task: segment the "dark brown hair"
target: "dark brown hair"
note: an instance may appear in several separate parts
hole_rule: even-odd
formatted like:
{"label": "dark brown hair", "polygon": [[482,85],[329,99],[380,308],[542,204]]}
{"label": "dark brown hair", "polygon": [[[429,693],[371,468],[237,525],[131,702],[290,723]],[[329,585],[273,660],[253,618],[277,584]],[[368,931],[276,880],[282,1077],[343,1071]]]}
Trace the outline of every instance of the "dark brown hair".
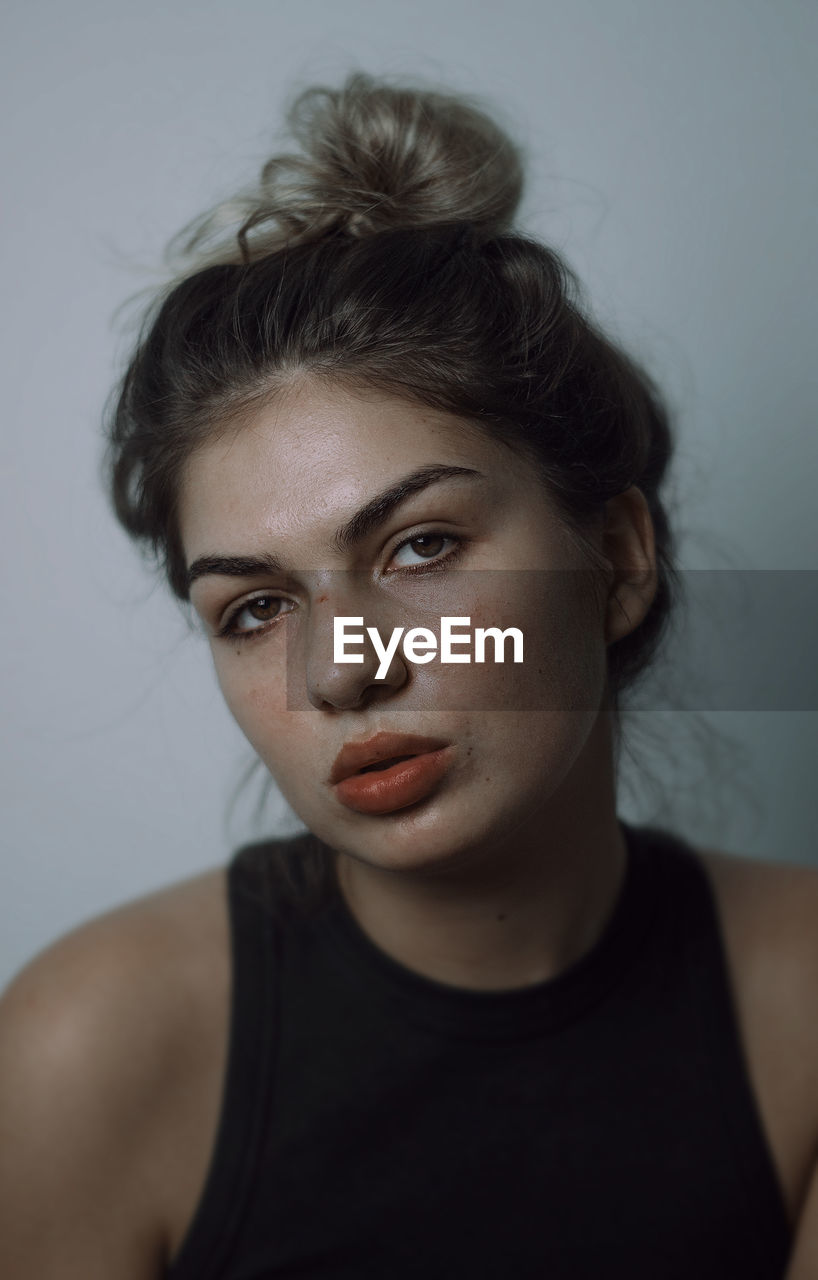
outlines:
{"label": "dark brown hair", "polygon": [[673,448],[667,412],[652,381],[592,320],[574,274],[553,250],[512,228],[522,188],[521,152],[485,112],[465,97],[387,83],[356,72],[339,89],[313,88],[298,96],[287,118],[301,152],[275,156],[265,165],[258,189],[218,207],[177,238],[184,268],[152,308],[107,418],[106,478],[120,524],[159,561],[177,598],[188,599],[177,514],[177,493],[185,461],[211,434],[299,374],[382,389],[458,415],[531,458],[570,529],[581,537],[609,499],[636,484],[646,498],[655,529],[659,585],[648,616],[634,631],[609,647],[609,685],[616,716],[618,695],[647,668],[667,622],[676,586],[671,533],[661,490]]}

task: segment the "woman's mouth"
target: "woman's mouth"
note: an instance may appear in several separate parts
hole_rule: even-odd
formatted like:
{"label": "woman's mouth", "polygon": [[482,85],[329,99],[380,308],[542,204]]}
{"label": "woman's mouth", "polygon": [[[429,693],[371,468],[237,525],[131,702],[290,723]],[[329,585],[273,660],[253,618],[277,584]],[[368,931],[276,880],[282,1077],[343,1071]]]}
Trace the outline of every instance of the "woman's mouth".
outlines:
{"label": "woman's mouth", "polygon": [[453,756],[453,746],[440,740],[382,733],[364,743],[346,745],[337,758],[329,780],[339,801],[351,810],[373,815],[390,813],[414,804],[430,795],[449,769]]}
{"label": "woman's mouth", "polygon": [[383,761],[369,766],[335,784],[335,792],[341,803],[355,811],[368,814],[385,814],[404,808],[425,798],[431,793],[449,769],[451,763],[452,747],[445,747],[433,752]]}
{"label": "woman's mouth", "polygon": [[390,767],[396,763],[409,759],[416,758],[410,755],[401,757],[391,758],[365,766],[357,772],[360,774],[373,771],[379,771]]}

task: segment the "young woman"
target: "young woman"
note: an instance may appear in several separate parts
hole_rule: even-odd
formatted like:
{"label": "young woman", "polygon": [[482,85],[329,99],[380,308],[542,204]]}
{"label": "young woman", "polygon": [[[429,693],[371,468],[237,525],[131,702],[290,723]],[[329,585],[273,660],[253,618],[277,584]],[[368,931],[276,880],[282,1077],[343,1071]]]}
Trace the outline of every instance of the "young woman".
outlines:
{"label": "young woman", "polygon": [[694,848],[680,835],[619,820],[615,785],[623,694],[650,664],[674,601],[673,543],[661,494],[672,446],[663,404],[647,378],[584,314],[571,275],[552,251],[512,229],[522,176],[517,149],[480,110],[455,96],[395,88],[356,74],[339,91],[309,90],[291,114],[301,153],[271,159],[257,195],[231,204],[237,234],[216,244],[226,210],[196,226],[189,265],[150,315],[110,416],[109,476],[118,519],[158,556],[174,594],[192,604],[211,642],[216,674],[232,714],[308,831],[243,847],[226,866],[118,909],[61,939],[20,974],[3,999],[0,1042],[0,1273],[18,1280],[259,1280],[263,1277],[592,1277],[805,1280],[818,1274],[818,936],[818,874]]}

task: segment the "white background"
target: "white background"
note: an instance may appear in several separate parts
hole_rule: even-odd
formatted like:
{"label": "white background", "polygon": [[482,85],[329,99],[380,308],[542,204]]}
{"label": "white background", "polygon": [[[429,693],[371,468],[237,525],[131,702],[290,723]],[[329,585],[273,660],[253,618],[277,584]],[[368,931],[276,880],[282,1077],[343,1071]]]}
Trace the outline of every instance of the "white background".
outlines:
{"label": "white background", "polygon": [[[816,26],[807,0],[506,0],[488,5],[471,0],[264,0],[7,0],[0,35],[2,276],[3,802],[0,902],[0,981],[57,934],[114,903],[226,859],[236,843],[274,829],[287,812],[273,803],[254,827],[251,789],[228,823],[227,803],[252,753],[220,701],[207,650],[114,523],[98,478],[103,404],[128,348],[113,313],[128,296],[151,283],[164,243],[181,224],[252,177],[275,141],[285,99],[308,82],[338,83],[349,68],[418,75],[483,96],[527,148],[531,167],[523,224],[561,249],[583,279],[599,316],[658,376],[677,414],[683,566],[813,569],[816,548],[815,307],[815,93],[809,81]],[[650,756],[662,793],[639,780],[621,805],[624,817],[664,818],[692,838],[775,859],[816,860],[816,713],[733,713],[708,717],[731,740],[691,738],[689,714],[653,718]]]}

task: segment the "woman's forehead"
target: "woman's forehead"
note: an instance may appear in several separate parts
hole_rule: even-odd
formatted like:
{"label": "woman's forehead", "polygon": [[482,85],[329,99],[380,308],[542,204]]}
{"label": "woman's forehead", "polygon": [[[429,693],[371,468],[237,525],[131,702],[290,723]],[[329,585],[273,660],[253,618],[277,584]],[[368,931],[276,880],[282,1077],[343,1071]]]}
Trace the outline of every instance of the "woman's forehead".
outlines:
{"label": "woman's forehead", "polygon": [[340,385],[307,378],[277,390],[275,394],[240,414],[202,446],[201,452],[224,456],[238,443],[247,453],[268,452],[300,462],[318,461],[340,449],[349,454],[361,455],[374,467],[391,457],[421,449],[428,443],[489,453],[498,446],[485,431],[460,416],[378,388]]}
{"label": "woman's forehead", "polygon": [[210,523],[239,517],[263,520],[266,510],[288,511],[293,518],[337,514],[360,503],[422,467],[457,466],[478,472],[488,479],[497,474],[499,446],[475,426],[453,415],[394,396],[374,393],[360,394],[309,386],[278,396],[219,433],[192,455],[184,469],[180,486],[180,524],[189,531],[204,518]]}

